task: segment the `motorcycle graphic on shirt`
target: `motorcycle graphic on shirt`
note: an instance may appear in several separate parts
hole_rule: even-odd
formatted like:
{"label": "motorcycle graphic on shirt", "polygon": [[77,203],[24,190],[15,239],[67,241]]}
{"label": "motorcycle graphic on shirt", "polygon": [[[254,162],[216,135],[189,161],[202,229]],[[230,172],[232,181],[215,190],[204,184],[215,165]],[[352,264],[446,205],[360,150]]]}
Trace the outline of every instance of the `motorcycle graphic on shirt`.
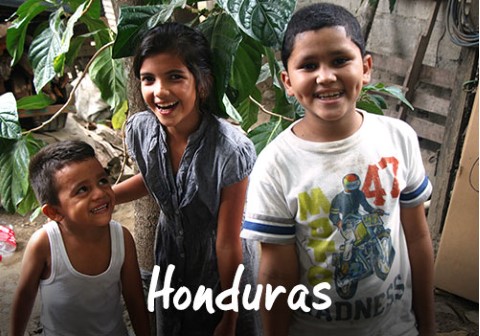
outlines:
{"label": "motorcycle graphic on shirt", "polygon": [[[347,174],[343,179],[343,191],[335,196],[332,201],[329,219],[339,230],[345,242],[340,246],[339,252],[333,253],[333,260],[335,285],[337,293],[342,299],[350,299],[355,295],[359,281],[375,274],[378,278],[385,280],[389,273],[395,256],[395,252],[391,242],[390,229],[385,229],[382,217],[389,215],[381,209],[375,208],[369,204],[364,194],[360,189],[361,181],[357,174]],[[360,214],[360,206],[364,210]]]}

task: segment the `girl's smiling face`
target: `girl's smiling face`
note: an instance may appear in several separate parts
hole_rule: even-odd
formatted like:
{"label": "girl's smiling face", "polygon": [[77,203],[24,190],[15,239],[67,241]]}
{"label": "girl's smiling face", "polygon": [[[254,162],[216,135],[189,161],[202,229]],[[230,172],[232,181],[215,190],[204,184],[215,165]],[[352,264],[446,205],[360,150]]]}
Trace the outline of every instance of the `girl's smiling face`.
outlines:
{"label": "girl's smiling face", "polygon": [[296,97],[305,110],[305,120],[309,120],[309,124],[313,127],[331,128],[337,126],[341,126],[341,131],[345,131],[345,125],[354,124],[356,101],[361,91],[363,85],[369,83],[371,68],[371,56],[362,57],[360,49],[346,34],[344,27],[328,27],[313,31],[308,31],[298,34],[295,39],[294,47],[288,61],[288,71],[282,72],[282,78],[288,94]]}
{"label": "girl's smiling face", "polygon": [[194,76],[179,57],[172,53],[161,53],[145,58],[140,69],[141,90],[144,101],[157,117],[161,124],[168,129],[185,130],[190,130],[198,125],[200,118],[200,114],[197,100],[196,83]]}

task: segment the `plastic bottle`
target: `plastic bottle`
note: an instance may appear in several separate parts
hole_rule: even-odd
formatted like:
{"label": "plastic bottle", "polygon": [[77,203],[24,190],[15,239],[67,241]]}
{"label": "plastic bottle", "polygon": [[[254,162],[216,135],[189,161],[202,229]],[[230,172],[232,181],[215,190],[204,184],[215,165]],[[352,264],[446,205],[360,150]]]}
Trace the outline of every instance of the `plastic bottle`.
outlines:
{"label": "plastic bottle", "polygon": [[0,225],[0,262],[4,262],[12,256],[16,249],[17,245],[14,231],[12,225],[4,226],[6,225]]}

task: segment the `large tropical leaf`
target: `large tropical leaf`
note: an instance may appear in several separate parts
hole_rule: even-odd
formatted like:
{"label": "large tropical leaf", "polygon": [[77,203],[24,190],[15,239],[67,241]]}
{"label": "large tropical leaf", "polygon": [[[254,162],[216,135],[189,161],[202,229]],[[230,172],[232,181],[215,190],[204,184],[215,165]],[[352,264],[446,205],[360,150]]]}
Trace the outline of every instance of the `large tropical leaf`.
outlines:
{"label": "large tropical leaf", "polygon": [[239,45],[242,39],[242,34],[231,17],[225,14],[211,16],[200,25],[199,28],[209,41],[211,50],[213,55],[213,64],[215,80],[215,92],[219,106],[222,106],[223,95],[225,94],[227,85],[229,81],[233,62]]}
{"label": "large tropical leaf", "polygon": [[257,154],[259,154],[273,139],[290,125],[290,122],[281,119],[277,117],[278,118],[273,118],[268,122],[260,125],[247,134],[250,139],[251,139],[254,144]]}
{"label": "large tropical leaf", "polygon": [[37,206],[37,202],[29,185],[28,174],[28,167],[31,156],[38,152],[45,144],[42,140],[35,139],[31,134],[27,134],[17,141],[8,141],[0,139],[0,147],[3,149],[0,152],[0,183],[0,197],[2,201],[2,205],[7,211],[12,213],[16,211],[22,215],[29,211],[33,210]]}
{"label": "large tropical leaf", "polygon": [[286,26],[292,15],[296,4],[296,0],[217,0],[217,2],[226,12],[232,16],[242,30],[250,36],[259,41],[266,46],[278,49],[280,48]]}
{"label": "large tropical leaf", "polygon": [[54,103],[54,100],[47,95],[42,92],[39,94],[20,98],[16,103],[17,109],[26,109],[30,110],[37,109],[42,109]]}
{"label": "large tropical leaf", "polygon": [[32,19],[44,11],[49,7],[43,0],[27,0],[19,7],[15,13],[17,17],[7,31],[6,42],[6,46],[9,53],[12,57],[11,66],[15,65],[20,59],[23,54],[27,29]]}
{"label": "large tropical leaf", "polygon": [[[247,132],[250,130],[251,126],[255,124],[258,120],[259,107],[248,97],[241,102],[237,108],[237,110],[242,117],[242,121],[241,126],[243,130]],[[259,102],[261,101],[261,93],[259,89],[254,85],[254,89],[251,93],[252,98]]]}
{"label": "large tropical leaf", "polygon": [[80,21],[85,24],[88,28],[90,34],[82,35],[85,37],[89,36],[93,36],[95,42],[95,46],[97,50],[98,49],[110,42],[114,39],[113,33],[106,23],[102,20],[97,18],[93,18],[85,15],[80,17]]}
{"label": "large tropical leaf", "polygon": [[83,6],[85,9],[88,4],[88,11],[84,14],[90,17],[95,19],[99,19],[101,14],[101,9],[102,3],[101,5],[101,0],[67,0],[69,5],[72,9],[73,11],[77,11],[78,7]]}
{"label": "large tropical leaf", "polygon": [[13,93],[8,92],[0,96],[0,138],[9,139],[19,139],[21,136],[21,128],[19,124],[17,109],[16,101]]}
{"label": "large tropical leaf", "polygon": [[263,46],[257,41],[248,36],[244,36],[237,50],[233,64],[229,85],[239,93],[235,101],[231,101],[235,105],[245,100],[256,87],[256,83],[260,73],[262,61],[262,56]]}
{"label": "large tropical leaf", "polygon": [[122,60],[114,59],[112,57],[112,46],[101,52],[92,64],[89,73],[92,80],[99,89],[100,90],[102,99],[115,111],[121,108],[127,96],[126,91],[127,76],[125,70],[124,65]]}
{"label": "large tropical leaf", "polygon": [[25,137],[22,137],[21,139],[7,143],[3,141],[2,146],[2,151],[0,151],[0,176],[2,177],[0,180],[0,197],[2,201],[2,206],[9,212],[15,212],[18,204],[22,201],[28,190],[28,175],[29,153]]}
{"label": "large tropical leaf", "polygon": [[[371,84],[367,85],[362,88],[362,92],[360,96],[360,100],[363,100],[365,95],[371,95],[375,93],[379,93],[388,95],[395,98],[399,100],[412,110],[414,110],[414,108],[404,95],[401,88],[396,86],[387,86],[383,83],[379,82],[380,83]],[[384,109],[387,107],[385,102],[384,105],[386,106],[381,106],[381,102],[378,102],[380,107]]]}
{"label": "large tropical leaf", "polygon": [[114,58],[119,58],[132,56],[138,43],[140,36],[149,29],[154,27],[160,23],[167,21],[172,15],[175,8],[185,6],[187,0],[172,0],[170,4],[151,6],[128,6],[120,7],[120,11],[117,29],[118,31],[112,54]]}
{"label": "large tropical leaf", "polygon": [[69,50],[71,40],[74,34],[74,26],[82,15],[84,10],[85,4],[81,4],[75,11],[74,14],[69,17],[64,31],[62,32],[59,52],[54,59],[53,64],[54,62],[54,69],[57,74],[63,75],[66,56]]}
{"label": "large tropical leaf", "polygon": [[234,120],[240,123],[242,122],[242,117],[230,101],[226,94],[224,96],[222,102],[224,106],[226,112],[228,116],[232,118]]}
{"label": "large tropical leaf", "polygon": [[37,36],[32,42],[29,52],[29,58],[33,68],[34,74],[34,86],[37,93],[39,93],[43,87],[53,79],[56,75],[54,67],[54,58],[60,53],[61,47],[61,38],[65,29],[65,26],[62,20],[63,11],[61,8],[50,15],[50,25]]}

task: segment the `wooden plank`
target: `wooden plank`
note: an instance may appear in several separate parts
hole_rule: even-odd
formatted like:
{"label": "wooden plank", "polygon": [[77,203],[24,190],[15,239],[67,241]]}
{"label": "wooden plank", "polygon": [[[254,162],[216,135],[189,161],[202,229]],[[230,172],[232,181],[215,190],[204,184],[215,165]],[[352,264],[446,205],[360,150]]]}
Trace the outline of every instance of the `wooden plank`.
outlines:
{"label": "wooden plank", "polygon": [[[450,103],[449,112],[446,123],[446,128],[442,146],[438,161],[436,181],[434,191],[432,195],[431,204],[428,216],[428,221],[432,237],[435,238],[440,235],[448,206],[450,192],[455,176],[455,166],[458,162],[461,150],[462,141],[458,139],[462,135],[468,121],[466,115],[470,113],[466,108],[472,105],[473,93],[463,91],[463,83],[475,77],[478,61],[478,48],[462,48],[460,55]],[[473,108],[478,108],[478,99],[477,106]]]}
{"label": "wooden plank", "polygon": [[[19,118],[25,118],[43,116],[49,116],[54,114],[58,112],[63,105],[61,104],[54,104],[56,105],[51,105],[46,107],[42,109],[28,110],[24,110],[22,109],[18,110],[18,114]],[[73,106],[67,106],[65,110],[61,113],[75,113],[75,110]]]}
{"label": "wooden plank", "polygon": [[413,106],[417,109],[419,109],[440,115],[446,117],[448,116],[448,109],[450,104],[450,100],[443,98],[434,96],[431,94],[417,90],[411,102]]}
{"label": "wooden plank", "polygon": [[[411,66],[408,71],[404,82],[403,87],[406,88],[405,96],[408,101],[412,100],[414,94],[415,86],[419,80],[419,77],[424,58],[436,20],[442,1],[437,0],[433,11],[430,17],[429,21],[429,25],[426,33],[421,36],[417,46],[416,50]],[[408,112],[408,108],[402,104],[401,104],[399,109],[400,113],[400,119],[405,120]]]}
{"label": "wooden plank", "polygon": [[[407,60],[392,56],[387,56],[375,53],[371,53],[373,58],[373,74],[375,77],[375,73],[388,73],[394,76],[404,78],[409,68],[409,64]],[[449,70],[422,64],[418,81],[426,83],[446,89],[452,89],[454,82],[455,74]]]}
{"label": "wooden plank", "polygon": [[448,89],[452,89],[454,83],[455,75],[451,70],[434,67],[427,65],[423,65],[421,69],[419,81],[423,82],[428,83],[439,87]]}
{"label": "wooden plank", "polygon": [[406,121],[416,132],[419,137],[441,144],[443,141],[445,130],[445,126],[437,124],[424,119],[408,115]]}

